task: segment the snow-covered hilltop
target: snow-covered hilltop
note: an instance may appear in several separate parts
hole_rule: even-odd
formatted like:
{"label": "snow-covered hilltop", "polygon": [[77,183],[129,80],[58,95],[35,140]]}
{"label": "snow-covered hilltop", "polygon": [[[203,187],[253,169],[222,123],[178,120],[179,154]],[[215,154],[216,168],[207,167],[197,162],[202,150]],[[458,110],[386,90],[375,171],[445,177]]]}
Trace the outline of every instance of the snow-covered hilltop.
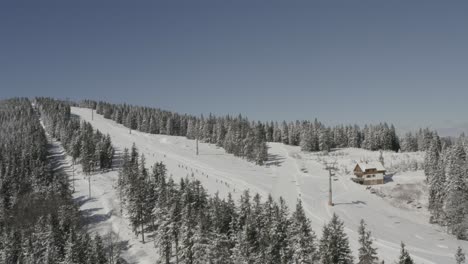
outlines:
{"label": "snow-covered hilltop", "polygon": [[[345,229],[349,237],[352,250],[356,253],[358,246],[358,229],[360,220],[364,219],[376,240],[379,256],[389,264],[397,259],[400,252],[400,242],[404,241],[408,249],[417,263],[454,263],[454,253],[459,245],[468,249],[468,243],[456,240],[453,236],[447,235],[442,228],[428,223],[428,215],[426,205],[427,188],[424,187],[424,173],[420,170],[423,159],[423,153],[404,153],[384,152],[383,156],[389,172],[395,173],[389,183],[368,189],[351,181],[353,165],[363,159],[374,161],[378,160],[380,153],[359,149],[345,149],[333,151],[326,155],[321,152],[314,153],[302,152],[298,146],[290,146],[279,143],[268,143],[269,158],[264,166],[259,166],[230,154],[212,144],[200,143],[198,157],[195,150],[195,142],[184,137],[148,134],[136,131],[129,132],[125,127],[94,113],[93,118],[91,109],[72,107],[72,113],[92,124],[93,128],[109,134],[115,147],[121,151],[134,143],[141,153],[145,155],[148,165],[161,161],[167,166],[168,174],[176,180],[189,176],[198,179],[211,195],[219,192],[220,197],[226,197],[229,192],[237,200],[243,190],[250,189],[251,193],[259,193],[264,199],[269,193],[276,199],[283,197],[290,209],[294,209],[298,199],[302,201],[304,208],[312,222],[312,228],[320,236],[323,225],[328,222],[335,212],[345,223]],[[338,169],[333,181],[333,207],[328,206],[328,173],[325,169],[324,162],[336,162]],[[116,194],[112,189],[115,185],[116,177],[99,177],[96,183],[103,194]],[[97,207],[100,202],[105,203],[106,209],[117,211],[121,208],[108,208],[119,205],[107,201],[118,200],[119,197],[95,196]],[[140,248],[148,260],[156,256],[157,250],[146,250],[147,246]],[[129,239],[129,247],[137,246],[137,238],[125,235],[124,239]],[[100,225],[118,218],[111,217],[96,224]],[[112,222],[114,229],[120,227]],[[415,195],[416,190],[420,195]]]}

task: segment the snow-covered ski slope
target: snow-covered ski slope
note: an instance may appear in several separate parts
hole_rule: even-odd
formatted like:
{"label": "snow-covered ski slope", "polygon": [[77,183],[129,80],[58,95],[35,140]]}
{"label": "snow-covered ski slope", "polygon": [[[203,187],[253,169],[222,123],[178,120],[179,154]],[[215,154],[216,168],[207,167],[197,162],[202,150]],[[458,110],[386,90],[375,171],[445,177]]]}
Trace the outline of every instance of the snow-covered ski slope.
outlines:
{"label": "snow-covered ski slope", "polygon": [[[442,228],[428,223],[427,214],[414,210],[409,210],[396,207],[386,200],[371,193],[364,187],[354,183],[345,175],[338,174],[333,181],[334,207],[328,206],[328,171],[324,170],[324,165],[310,153],[301,152],[299,148],[276,143],[269,143],[269,154],[271,159],[266,166],[258,166],[229,154],[213,145],[203,143],[199,145],[200,155],[195,155],[195,141],[180,137],[149,134],[131,130],[122,126],[95,113],[92,121],[90,109],[72,108],[72,113],[89,122],[103,133],[109,133],[115,146],[120,150],[131,147],[134,142],[140,152],[145,154],[148,166],[158,161],[163,161],[168,169],[168,173],[176,179],[187,176],[199,179],[211,194],[217,192],[223,197],[230,192],[237,198],[244,189],[249,189],[253,193],[257,192],[264,197],[270,192],[274,198],[284,197],[291,210],[294,209],[297,199],[301,199],[310,217],[315,232],[320,237],[323,226],[331,217],[334,212],[344,221],[354,254],[357,255],[358,241],[357,229],[361,219],[365,220],[376,239],[375,243],[378,248],[379,256],[387,263],[392,263],[398,258],[401,241],[405,242],[408,249],[417,263],[454,263],[454,253],[458,246],[468,250],[468,242],[459,241],[443,232]],[[330,157],[330,161],[339,160],[347,156]],[[351,164],[351,160],[337,164]],[[108,185],[111,186],[113,180],[110,176]],[[107,184],[101,180],[96,184]],[[319,159],[325,160],[329,157],[324,156]]]}
{"label": "snow-covered ski slope", "polygon": [[88,177],[83,173],[81,164],[73,164],[73,158],[67,154],[60,142],[51,137],[47,134],[48,141],[50,146],[50,156],[61,166],[54,168],[55,173],[63,173],[67,175],[71,182],[70,184],[73,190],[73,197],[84,217],[88,230],[93,235],[98,232],[109,244],[110,238],[115,243],[114,248],[121,248],[121,257],[125,259],[128,263],[151,264],[155,262],[154,259],[158,258],[157,252],[151,239],[145,244],[140,241],[134,234],[131,229],[130,222],[121,211],[118,194],[114,187],[118,177],[118,170],[112,170],[105,173],[93,174],[91,177],[91,198],[89,195],[89,186]]}

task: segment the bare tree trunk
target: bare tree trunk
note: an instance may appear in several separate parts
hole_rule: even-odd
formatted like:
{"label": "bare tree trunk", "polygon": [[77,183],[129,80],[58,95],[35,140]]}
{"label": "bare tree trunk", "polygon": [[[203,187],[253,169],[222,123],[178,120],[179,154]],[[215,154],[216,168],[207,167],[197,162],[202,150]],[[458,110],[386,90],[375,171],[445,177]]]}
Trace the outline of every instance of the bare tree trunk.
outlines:
{"label": "bare tree trunk", "polygon": [[120,207],[120,213],[122,216],[123,211],[123,207],[122,196],[122,186],[119,186],[119,191]]}
{"label": "bare tree trunk", "polygon": [[166,252],[167,251],[165,255],[166,255],[166,264],[170,264],[170,256],[171,258],[170,254],[171,256],[170,252],[171,252],[170,248],[166,248]]}
{"label": "bare tree trunk", "polygon": [[89,174],[88,178],[89,188],[89,198],[91,198],[91,185],[90,178],[91,178]]}
{"label": "bare tree trunk", "polygon": [[73,192],[75,192],[75,176],[74,178],[75,174],[75,170],[74,168],[75,162],[75,161],[73,158],[72,167],[72,178]]}
{"label": "bare tree trunk", "polygon": [[176,258],[176,264],[180,263],[179,262],[179,257],[178,252],[179,254],[178,242],[178,238],[175,238],[175,242]]}
{"label": "bare tree trunk", "polygon": [[113,260],[114,254],[114,244],[112,238],[112,230],[109,235],[110,235],[110,239],[109,252],[110,252],[109,257],[109,262],[112,264],[114,263],[114,258]]}
{"label": "bare tree trunk", "polygon": [[143,210],[141,204],[140,206],[140,220],[141,226],[142,238],[142,242],[145,243],[144,232],[143,214]]}
{"label": "bare tree trunk", "polygon": [[143,221],[141,221],[141,225],[142,235],[142,242],[145,243],[144,230],[144,225]]}

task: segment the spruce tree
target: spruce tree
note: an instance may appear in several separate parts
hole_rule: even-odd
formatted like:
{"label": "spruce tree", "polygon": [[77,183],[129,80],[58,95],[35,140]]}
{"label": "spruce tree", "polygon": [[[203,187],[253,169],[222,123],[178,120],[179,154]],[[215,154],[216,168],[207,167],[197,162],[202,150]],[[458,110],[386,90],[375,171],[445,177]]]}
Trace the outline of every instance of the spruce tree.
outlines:
{"label": "spruce tree", "polygon": [[449,231],[460,239],[466,239],[467,235],[466,210],[468,203],[467,195],[468,189],[465,181],[465,177],[467,170],[466,154],[462,145],[457,143],[450,151],[447,163],[447,176],[445,192],[446,193],[446,197],[444,205],[444,210]]}
{"label": "spruce tree", "polygon": [[194,260],[194,252],[193,248],[195,241],[196,222],[194,218],[194,214],[193,213],[191,204],[190,203],[185,206],[183,213],[183,218],[181,236],[182,240],[181,241],[181,262],[185,264],[192,264]]}
{"label": "spruce tree", "polygon": [[213,235],[212,242],[211,240],[209,251],[208,249],[209,258],[213,264],[235,264],[231,262],[230,241],[227,235],[219,232],[215,232]]}
{"label": "spruce tree", "polygon": [[331,146],[330,141],[329,132],[327,128],[321,128],[319,132],[319,145],[320,151],[324,151],[327,152],[330,150]]}
{"label": "spruce tree", "polygon": [[170,264],[170,260],[172,255],[172,238],[171,229],[172,223],[169,215],[166,209],[163,206],[158,212],[158,216],[157,220],[158,224],[157,235],[157,245],[159,248],[159,253],[161,257],[165,264]]}
{"label": "spruce tree", "polygon": [[281,127],[281,142],[285,144],[289,144],[289,132],[287,123],[284,120]]}
{"label": "spruce tree", "polygon": [[101,264],[105,264],[107,263],[107,259],[105,253],[104,245],[101,236],[98,234],[96,234],[93,243],[94,241],[93,248],[93,253],[95,261],[95,262],[92,263]]}
{"label": "spruce tree", "polygon": [[359,251],[358,264],[374,264],[378,262],[377,252],[376,248],[373,247],[373,240],[371,237],[371,232],[366,229],[366,224],[363,219],[362,221],[361,219],[359,230],[358,229],[359,237],[359,242],[360,246]]}
{"label": "spruce tree", "polygon": [[458,247],[455,255],[456,264],[464,264],[465,262],[465,255],[461,248],[462,247]]}
{"label": "spruce tree", "polygon": [[434,177],[438,170],[439,154],[440,150],[438,146],[439,146],[440,142],[437,141],[437,138],[434,138],[431,142],[428,147],[425,155],[424,166],[424,172],[426,176],[426,180],[430,183],[432,179],[432,177]]}
{"label": "spruce tree", "polygon": [[202,226],[199,224],[196,229],[193,239],[193,264],[202,264],[209,263],[211,262],[210,258],[211,239],[210,233],[208,230],[204,230]]}
{"label": "spruce tree", "polygon": [[353,258],[349,246],[349,242],[347,236],[344,232],[344,223],[340,220],[336,214],[334,214],[331,220],[328,224],[324,226],[323,231],[322,237],[320,240],[319,250],[320,262],[323,264],[353,264]]}
{"label": "spruce tree", "polygon": [[429,187],[429,201],[428,208],[431,213],[431,217],[430,221],[433,223],[442,222],[444,213],[443,212],[443,207],[445,196],[445,186],[446,182],[445,167],[443,160],[437,148],[437,141],[432,141],[426,153],[424,165],[424,168]]}
{"label": "spruce tree", "polygon": [[399,259],[398,264],[412,264],[414,263],[410,255],[407,250],[406,251],[405,245],[402,241],[401,243],[401,248],[400,255]]}
{"label": "spruce tree", "polygon": [[291,218],[291,229],[289,237],[289,243],[291,250],[291,259],[293,263],[298,264],[300,263],[305,264],[310,264],[314,263],[317,258],[316,246],[315,241],[316,237],[311,227],[310,221],[305,214],[302,203],[299,199],[296,205],[296,209]]}

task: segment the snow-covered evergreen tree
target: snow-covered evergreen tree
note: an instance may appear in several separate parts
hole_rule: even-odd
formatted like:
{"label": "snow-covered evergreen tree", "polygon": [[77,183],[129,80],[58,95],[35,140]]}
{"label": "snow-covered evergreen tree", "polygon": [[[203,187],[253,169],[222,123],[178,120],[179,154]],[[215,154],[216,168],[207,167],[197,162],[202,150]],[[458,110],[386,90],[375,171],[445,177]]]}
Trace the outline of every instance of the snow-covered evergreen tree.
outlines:
{"label": "snow-covered evergreen tree", "polygon": [[466,259],[465,255],[462,249],[460,248],[462,247],[458,247],[455,255],[456,264],[464,264]]}
{"label": "snow-covered evergreen tree", "polygon": [[319,147],[320,151],[324,151],[327,152],[330,150],[331,146],[330,141],[330,137],[329,130],[326,128],[321,128],[319,131]]}
{"label": "snow-covered evergreen tree", "polygon": [[449,153],[447,163],[447,172],[445,192],[446,196],[444,203],[444,211],[449,232],[455,235],[460,239],[466,239],[468,235],[467,230],[468,226],[466,221],[467,213],[466,208],[468,208],[468,190],[465,178],[467,174],[467,163],[465,150],[461,144],[456,144]]}
{"label": "snow-covered evergreen tree", "polygon": [[319,252],[320,262],[324,264],[353,264],[353,259],[349,245],[349,242],[347,236],[344,231],[344,223],[340,220],[336,214],[334,214],[331,220],[328,224],[324,226],[322,236],[320,240],[319,248]]}
{"label": "snow-covered evergreen tree", "polygon": [[201,225],[197,225],[195,233],[193,239],[193,247],[192,249],[194,253],[193,256],[193,264],[200,264],[211,263],[210,255],[211,243],[211,235],[209,231],[208,230],[204,230]]}
{"label": "snow-covered evergreen tree", "polygon": [[172,240],[172,235],[171,231],[173,223],[171,220],[170,216],[165,207],[161,207],[157,212],[158,216],[157,221],[158,225],[157,232],[156,244],[159,249],[159,254],[162,260],[166,264],[170,264],[172,253],[172,247],[173,249]]}
{"label": "snow-covered evergreen tree", "polygon": [[362,220],[361,220],[358,232],[359,234],[359,244],[360,244],[358,260],[358,264],[374,264],[378,262],[377,251],[377,249],[373,247],[373,240],[371,237],[371,232],[367,230],[367,228],[366,223]]}
{"label": "snow-covered evergreen tree", "polygon": [[290,221],[291,225],[289,239],[288,243],[291,250],[291,261],[296,264],[298,263],[309,264],[314,263],[317,259],[317,250],[315,242],[316,237],[311,227],[310,221],[305,214],[301,201],[299,200],[296,205],[296,209],[292,216]]}
{"label": "snow-covered evergreen tree", "polygon": [[400,256],[398,262],[398,264],[412,264],[414,263],[408,251],[406,250],[405,245],[402,241],[401,243],[401,247]]}
{"label": "snow-covered evergreen tree", "polygon": [[287,123],[284,121],[281,126],[281,142],[285,144],[289,144],[289,132]]}

